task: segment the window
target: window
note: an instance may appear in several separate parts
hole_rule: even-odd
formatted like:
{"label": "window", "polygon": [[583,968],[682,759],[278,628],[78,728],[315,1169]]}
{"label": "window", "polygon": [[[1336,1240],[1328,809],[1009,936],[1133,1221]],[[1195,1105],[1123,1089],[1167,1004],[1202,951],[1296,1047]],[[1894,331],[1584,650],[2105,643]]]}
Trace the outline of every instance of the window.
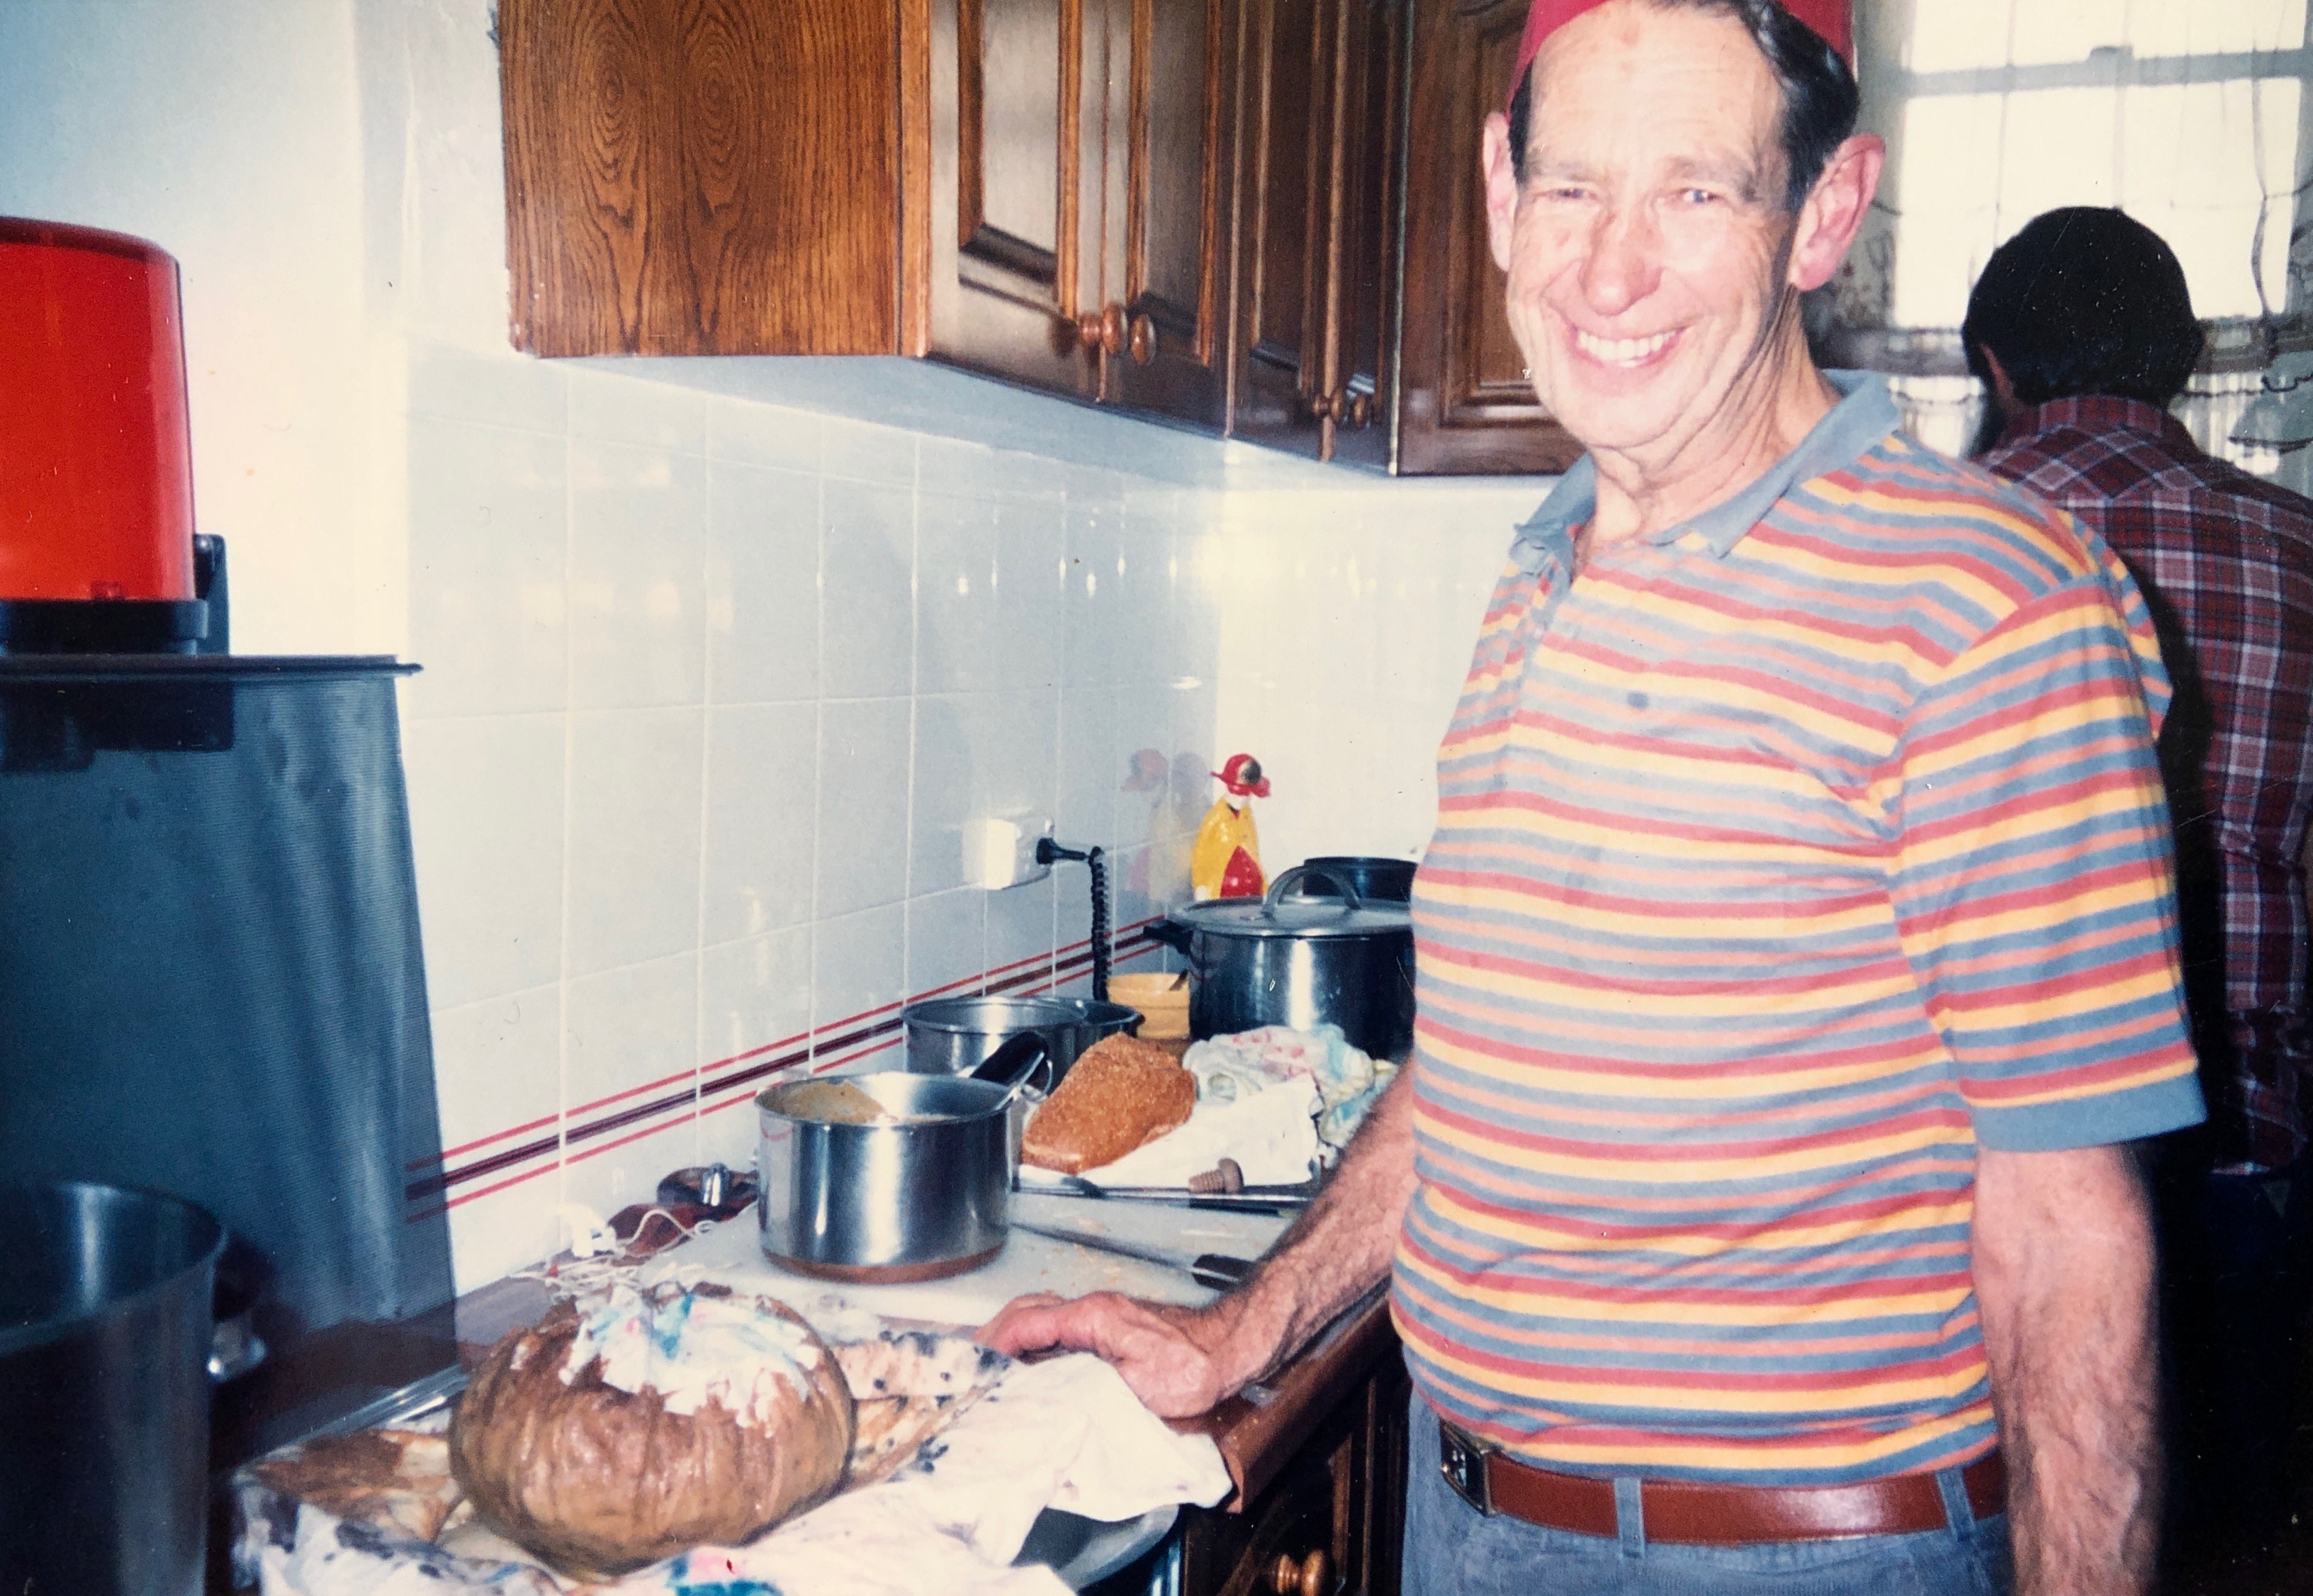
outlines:
{"label": "window", "polygon": [[2116,206],[2159,233],[2183,261],[2198,314],[2218,324],[2201,387],[2229,390],[2265,364],[2268,331],[2292,313],[2291,254],[2309,67],[2307,0],[1860,0],[1858,18],[1866,120],[1889,138],[1890,161],[1878,210],[1838,298],[1843,357],[1910,375],[1922,401],[1960,405],[1958,328],[1973,283],[1993,249],[2040,213],[2062,205]]}

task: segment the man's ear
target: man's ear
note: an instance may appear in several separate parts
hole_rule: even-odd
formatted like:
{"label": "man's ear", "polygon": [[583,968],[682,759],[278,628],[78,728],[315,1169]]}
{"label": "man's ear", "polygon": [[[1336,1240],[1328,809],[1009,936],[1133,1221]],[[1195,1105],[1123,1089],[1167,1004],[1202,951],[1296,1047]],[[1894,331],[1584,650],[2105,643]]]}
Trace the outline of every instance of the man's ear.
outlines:
{"label": "man's ear", "polygon": [[1988,345],[1978,343],[1974,348],[1983,361],[1990,378],[1990,387],[1994,397],[2001,406],[2011,411],[2020,407],[2012,381],[2000,359]]}
{"label": "man's ear", "polygon": [[1492,112],[1485,119],[1482,139],[1482,169],[1484,180],[1490,245],[1495,263],[1503,272],[1508,272],[1519,185],[1510,151],[1508,119],[1502,112]]}
{"label": "man's ear", "polygon": [[1878,135],[1865,134],[1851,137],[1835,151],[1802,206],[1793,243],[1789,276],[1791,286],[1803,292],[1824,286],[1837,269],[1860,231],[1876,192],[1886,161],[1886,144]]}

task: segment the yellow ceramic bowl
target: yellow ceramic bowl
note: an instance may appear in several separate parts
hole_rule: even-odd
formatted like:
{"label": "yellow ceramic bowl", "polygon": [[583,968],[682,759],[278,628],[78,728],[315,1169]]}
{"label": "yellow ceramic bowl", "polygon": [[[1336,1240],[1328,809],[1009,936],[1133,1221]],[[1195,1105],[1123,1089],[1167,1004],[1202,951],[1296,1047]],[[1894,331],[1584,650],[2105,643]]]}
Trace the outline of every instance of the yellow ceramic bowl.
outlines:
{"label": "yellow ceramic bowl", "polygon": [[1109,1001],[1139,1010],[1145,1018],[1137,1035],[1147,1040],[1182,1039],[1189,1035],[1189,985],[1185,973],[1151,973],[1113,974],[1108,983]]}

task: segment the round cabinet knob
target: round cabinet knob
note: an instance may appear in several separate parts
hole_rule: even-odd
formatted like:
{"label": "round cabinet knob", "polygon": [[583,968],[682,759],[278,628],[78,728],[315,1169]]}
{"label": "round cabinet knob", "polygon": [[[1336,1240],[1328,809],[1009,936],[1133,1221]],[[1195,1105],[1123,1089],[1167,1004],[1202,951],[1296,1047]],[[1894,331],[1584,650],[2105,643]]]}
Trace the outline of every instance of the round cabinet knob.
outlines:
{"label": "round cabinet knob", "polygon": [[1280,1554],[1270,1572],[1270,1588],[1276,1596],[1327,1596],[1331,1589],[1329,1556],[1325,1550],[1317,1548],[1300,1560]]}
{"label": "round cabinet knob", "polygon": [[1372,395],[1360,392],[1352,396],[1350,404],[1349,425],[1355,428],[1361,429],[1370,425],[1374,418],[1375,401]]}
{"label": "round cabinet knob", "polygon": [[1129,351],[1135,364],[1144,366],[1149,365],[1156,354],[1157,336],[1152,319],[1145,313],[1132,319],[1130,332]]}
{"label": "round cabinet knob", "polygon": [[1333,396],[1321,392],[1308,400],[1308,410],[1312,418],[1322,421],[1333,416]]}
{"label": "round cabinet knob", "polygon": [[1086,347],[1101,350],[1112,356],[1123,352],[1127,339],[1127,321],[1121,304],[1112,303],[1102,310],[1084,312],[1076,320],[1080,342]]}

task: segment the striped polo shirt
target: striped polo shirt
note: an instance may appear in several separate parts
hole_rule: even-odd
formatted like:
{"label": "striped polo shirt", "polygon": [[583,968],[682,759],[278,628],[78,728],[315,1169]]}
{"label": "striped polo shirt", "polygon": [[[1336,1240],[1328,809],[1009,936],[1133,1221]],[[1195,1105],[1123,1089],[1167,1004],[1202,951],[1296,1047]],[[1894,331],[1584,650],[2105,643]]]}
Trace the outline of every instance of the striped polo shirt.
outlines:
{"label": "striped polo shirt", "polygon": [[2045,1150],[2126,1141],[2197,1122],[2203,1110],[2179,1000],[2168,822],[2151,733],[2168,691],[2145,604],[2111,552],[2063,513],[1902,435],[1883,384],[1841,376],[1845,397],[1794,452],[1736,498],[1663,533],[1605,546],[1571,582],[1572,538],[1596,501],[1590,462],[1578,463],[1520,533],[1483,621],[1467,683],[1439,754],[1439,824],[1414,890],[1420,992],[1414,1081],[1418,1181],[1395,1259],[1393,1307],[1418,1384],[1446,1417],[1527,1460],[1571,1472],[1775,1484],[1831,1483],[1938,1468],[1984,1452],[1995,1433],[1968,1247],[1976,1149]]}

